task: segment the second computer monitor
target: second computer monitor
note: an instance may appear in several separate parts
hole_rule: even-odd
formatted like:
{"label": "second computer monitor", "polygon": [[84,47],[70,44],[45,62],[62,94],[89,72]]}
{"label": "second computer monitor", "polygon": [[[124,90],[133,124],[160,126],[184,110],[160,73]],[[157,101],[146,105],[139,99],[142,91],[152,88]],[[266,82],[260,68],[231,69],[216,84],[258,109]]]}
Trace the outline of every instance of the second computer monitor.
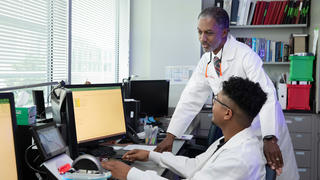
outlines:
{"label": "second computer monitor", "polygon": [[[121,84],[97,84],[95,85],[70,85],[66,87],[72,91],[72,110],[68,109],[69,113],[73,111],[73,116],[68,116],[72,118],[69,123],[69,127],[72,131],[74,125],[75,126],[76,138],[77,144],[87,144],[98,143],[102,141],[114,139],[122,136],[126,134],[126,129],[124,113],[122,91]],[[67,104],[71,102],[68,99],[69,95],[67,95]]]}
{"label": "second computer monitor", "polygon": [[16,180],[21,178],[19,174],[21,160],[18,159],[16,145],[16,140],[15,132],[17,127],[16,120],[14,103],[13,94],[11,93],[0,93],[0,144],[1,142],[0,155],[1,160],[0,169],[3,171],[0,175],[0,179],[5,179]]}
{"label": "second computer monitor", "polygon": [[141,114],[145,114],[149,116],[153,116],[157,117],[166,116],[168,115],[168,110],[169,88],[169,80],[132,80],[134,81],[130,81],[130,97],[137,100],[140,100],[141,104],[140,105],[140,110]]}

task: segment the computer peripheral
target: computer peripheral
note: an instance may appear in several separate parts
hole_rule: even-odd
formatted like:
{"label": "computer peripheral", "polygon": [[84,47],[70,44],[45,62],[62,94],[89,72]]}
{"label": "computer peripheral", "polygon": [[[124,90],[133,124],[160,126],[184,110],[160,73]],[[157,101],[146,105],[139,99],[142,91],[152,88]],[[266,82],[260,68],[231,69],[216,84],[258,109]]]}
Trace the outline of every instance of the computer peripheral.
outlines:
{"label": "computer peripheral", "polygon": [[65,179],[107,179],[111,177],[111,172],[107,170],[104,169],[101,165],[100,161],[95,157],[88,154],[87,154],[79,156],[72,164],[72,167],[69,171],[62,175],[64,180]]}
{"label": "computer peripheral", "polygon": [[92,148],[94,149],[88,151],[88,153],[96,157],[110,157],[116,154],[116,153],[113,149],[112,147],[104,146],[100,146],[96,148]]}
{"label": "computer peripheral", "polygon": [[158,129],[158,133],[161,134],[162,133],[166,133],[166,131],[159,127]]}

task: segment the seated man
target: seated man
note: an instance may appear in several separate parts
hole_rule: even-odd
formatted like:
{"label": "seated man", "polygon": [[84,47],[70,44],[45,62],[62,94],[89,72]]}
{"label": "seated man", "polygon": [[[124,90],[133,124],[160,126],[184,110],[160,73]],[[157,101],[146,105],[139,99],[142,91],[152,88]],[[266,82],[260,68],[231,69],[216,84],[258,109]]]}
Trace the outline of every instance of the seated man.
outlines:
{"label": "seated man", "polygon": [[[213,98],[213,117],[212,121],[221,128],[224,136],[215,142],[203,153],[194,158],[190,158],[182,156],[175,156],[169,152],[160,153],[151,151],[139,150],[133,150],[126,153],[122,158],[130,161],[144,161],[151,160],[168,169],[188,179],[193,179],[204,180],[209,179],[252,180],[265,179],[265,160],[257,138],[249,128],[254,118],[259,112],[267,98],[266,94],[257,83],[252,82],[247,79],[243,79],[239,77],[232,77],[227,81],[223,82],[222,90]],[[142,171],[118,161],[104,161],[101,165],[110,171],[115,178],[124,179],[135,179],[139,180],[144,179],[166,179],[156,174],[148,171]]]}

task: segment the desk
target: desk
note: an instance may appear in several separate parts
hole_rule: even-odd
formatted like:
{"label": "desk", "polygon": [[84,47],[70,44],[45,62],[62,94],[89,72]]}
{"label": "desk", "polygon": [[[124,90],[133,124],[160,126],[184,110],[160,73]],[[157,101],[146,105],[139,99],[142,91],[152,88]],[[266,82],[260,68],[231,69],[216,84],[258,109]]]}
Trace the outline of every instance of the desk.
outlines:
{"label": "desk", "polygon": [[[157,172],[158,175],[163,175],[166,169],[159,166],[155,163],[151,161],[143,162],[139,162],[137,161],[130,165],[144,171],[147,170],[152,170],[156,172]],[[174,154],[178,154],[185,142],[185,140],[175,140],[173,144],[172,153]],[[194,129],[198,127],[199,123],[199,118],[195,118],[190,125],[186,131],[185,134],[191,134]],[[168,122],[164,122],[162,121],[170,121],[170,119],[166,119],[168,118],[164,119],[159,120],[163,122],[163,123],[167,123],[168,125]]]}

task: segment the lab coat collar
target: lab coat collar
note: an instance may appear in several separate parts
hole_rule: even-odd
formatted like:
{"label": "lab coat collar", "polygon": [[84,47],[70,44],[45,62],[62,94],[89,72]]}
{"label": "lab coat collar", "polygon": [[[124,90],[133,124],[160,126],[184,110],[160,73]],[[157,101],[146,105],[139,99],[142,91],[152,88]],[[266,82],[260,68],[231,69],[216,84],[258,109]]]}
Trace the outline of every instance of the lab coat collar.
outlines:
{"label": "lab coat collar", "polygon": [[[256,138],[256,137],[252,131],[250,127],[245,129],[244,129],[232,137],[218,150],[214,153],[215,158],[214,159],[216,158],[218,154],[227,149],[230,149],[241,144],[246,141],[247,141],[252,138]],[[216,141],[221,142],[219,141],[225,137],[222,137],[218,140]]]}
{"label": "lab coat collar", "polygon": [[236,41],[234,37],[231,35],[229,33],[227,39],[226,44],[225,42],[223,49],[224,47],[223,54],[223,62],[224,60],[229,61],[234,60],[236,45],[235,43]]}

